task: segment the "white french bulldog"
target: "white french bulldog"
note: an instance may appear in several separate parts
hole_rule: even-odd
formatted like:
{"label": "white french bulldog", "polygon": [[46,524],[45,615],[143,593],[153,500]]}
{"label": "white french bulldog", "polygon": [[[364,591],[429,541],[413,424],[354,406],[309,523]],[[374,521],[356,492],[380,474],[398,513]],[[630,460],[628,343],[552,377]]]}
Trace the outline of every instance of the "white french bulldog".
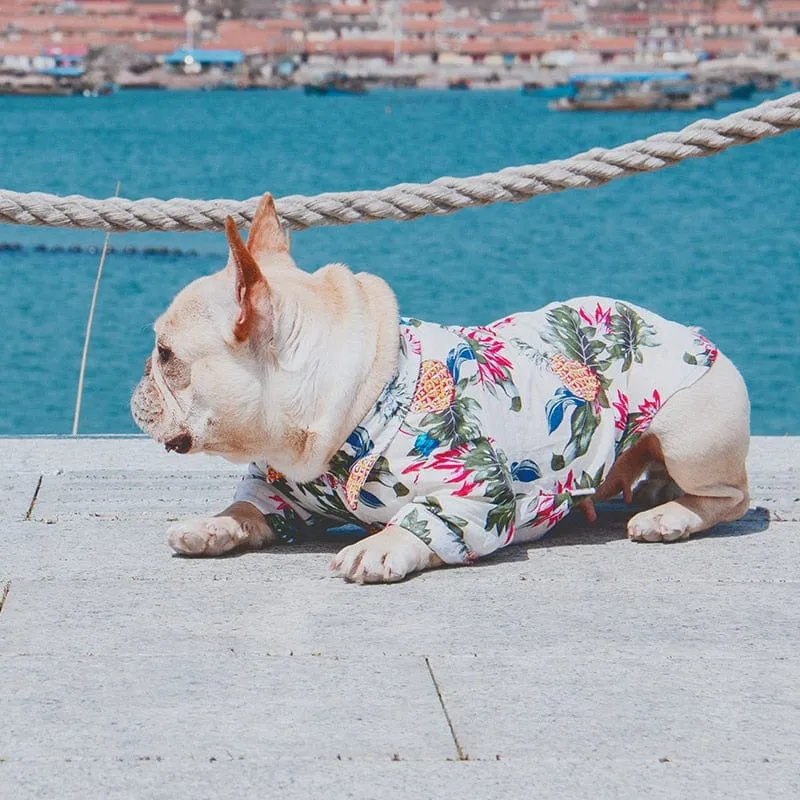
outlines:
{"label": "white french bulldog", "polygon": [[225,269],[187,285],[155,324],[156,344],[130,404],[135,421],[148,434],[176,453],[211,453],[252,466],[232,505],[215,517],[190,519],[171,526],[168,544],[181,554],[214,556],[239,548],[255,549],[298,536],[305,530],[356,522],[370,535],[342,549],[330,564],[333,573],[356,583],[397,581],[414,572],[446,564],[468,563],[505,545],[537,539],[577,505],[594,521],[594,502],[618,495],[652,507],[630,518],[627,535],[637,541],[674,541],[744,515],[749,501],[745,463],[749,440],[749,405],[745,385],[732,363],[698,332],[621,301],[583,297],[479,327],[457,328],[399,319],[395,295],[381,278],[331,263],[311,275],[297,268],[291,256],[270,194],[263,197],[244,245],[231,217],[225,226],[231,254]]}

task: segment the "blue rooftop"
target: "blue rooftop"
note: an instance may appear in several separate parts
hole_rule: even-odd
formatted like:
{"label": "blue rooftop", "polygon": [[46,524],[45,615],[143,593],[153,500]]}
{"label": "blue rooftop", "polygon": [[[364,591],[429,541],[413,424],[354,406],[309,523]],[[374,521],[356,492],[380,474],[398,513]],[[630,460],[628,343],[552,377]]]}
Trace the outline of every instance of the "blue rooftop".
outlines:
{"label": "blue rooftop", "polygon": [[569,83],[583,83],[607,81],[607,82],[628,83],[651,81],[684,81],[690,79],[691,75],[689,72],[625,72],[611,73],[583,73],[570,76]]}
{"label": "blue rooftop", "polygon": [[242,51],[236,50],[212,50],[190,49],[182,48],[174,51],[165,57],[165,62],[169,64],[182,64],[195,62],[201,64],[238,64],[244,62],[244,55]]}
{"label": "blue rooftop", "polygon": [[58,66],[56,67],[46,68],[39,70],[40,74],[48,75],[56,77],[79,77],[83,75],[85,71],[83,67],[71,66]]}

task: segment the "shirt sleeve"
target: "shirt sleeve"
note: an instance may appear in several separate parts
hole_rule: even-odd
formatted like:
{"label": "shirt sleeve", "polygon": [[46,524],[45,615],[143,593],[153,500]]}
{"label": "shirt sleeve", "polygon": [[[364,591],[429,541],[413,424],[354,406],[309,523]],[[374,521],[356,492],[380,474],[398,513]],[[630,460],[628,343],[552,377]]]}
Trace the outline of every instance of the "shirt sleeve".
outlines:
{"label": "shirt sleeve", "polygon": [[297,503],[267,479],[268,469],[266,465],[251,463],[234,496],[234,502],[248,502],[257,508],[265,517],[268,524],[281,540],[288,543],[296,542],[304,532],[317,523],[316,517]]}
{"label": "shirt sleeve", "polygon": [[417,536],[435,552],[446,564],[470,563],[508,544],[513,539],[516,510],[516,500],[510,475],[488,440],[479,440],[439,454],[433,452],[425,465],[428,470],[439,470],[444,479],[435,480],[430,492],[422,492],[397,512],[388,524],[402,527]]}

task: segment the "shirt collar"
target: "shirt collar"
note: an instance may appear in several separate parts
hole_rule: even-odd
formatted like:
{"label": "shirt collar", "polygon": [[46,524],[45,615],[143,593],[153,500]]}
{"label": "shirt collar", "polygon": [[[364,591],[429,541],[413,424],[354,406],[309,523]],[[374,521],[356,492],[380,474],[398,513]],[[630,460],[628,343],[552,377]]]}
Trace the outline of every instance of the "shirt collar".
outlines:
{"label": "shirt collar", "polygon": [[411,334],[407,325],[401,324],[398,364],[394,375],[384,388],[374,405],[350,435],[340,451],[351,460],[345,485],[345,499],[352,510],[357,509],[360,492],[377,460],[386,450],[400,429],[409,410],[416,388],[419,375],[421,359],[418,339]]}

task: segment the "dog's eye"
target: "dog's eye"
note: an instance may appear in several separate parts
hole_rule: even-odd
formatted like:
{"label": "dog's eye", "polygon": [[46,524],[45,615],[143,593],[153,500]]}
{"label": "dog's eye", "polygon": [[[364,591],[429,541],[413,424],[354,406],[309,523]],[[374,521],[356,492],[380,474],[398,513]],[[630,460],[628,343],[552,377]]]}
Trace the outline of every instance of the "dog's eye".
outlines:
{"label": "dog's eye", "polygon": [[172,352],[169,348],[159,344],[158,349],[159,360],[162,364],[166,364],[172,357]]}

